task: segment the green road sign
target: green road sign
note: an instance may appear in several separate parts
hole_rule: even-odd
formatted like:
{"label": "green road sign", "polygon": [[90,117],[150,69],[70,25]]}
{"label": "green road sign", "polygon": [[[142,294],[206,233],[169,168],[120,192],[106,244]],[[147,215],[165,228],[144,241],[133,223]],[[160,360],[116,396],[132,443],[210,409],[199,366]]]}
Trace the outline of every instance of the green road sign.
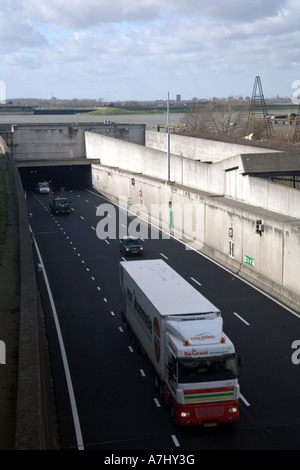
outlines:
{"label": "green road sign", "polygon": [[244,255],[244,262],[249,265],[253,267],[254,267],[254,259],[246,255]]}

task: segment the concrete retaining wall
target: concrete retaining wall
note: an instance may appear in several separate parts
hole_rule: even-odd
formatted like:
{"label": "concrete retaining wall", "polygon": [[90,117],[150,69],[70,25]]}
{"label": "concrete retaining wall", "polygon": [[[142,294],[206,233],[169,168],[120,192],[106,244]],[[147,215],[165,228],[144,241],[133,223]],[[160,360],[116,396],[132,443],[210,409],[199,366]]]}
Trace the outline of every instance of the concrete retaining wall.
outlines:
{"label": "concrete retaining wall", "polygon": [[145,125],[141,124],[125,124],[113,123],[107,120],[107,123],[85,123],[76,124],[75,122],[68,124],[64,123],[58,124],[22,124],[12,125],[10,130],[0,132],[14,158],[19,161],[34,160],[60,160],[82,158],[86,158],[85,149],[85,139],[84,134],[86,130],[97,133],[103,134],[115,138],[133,142],[140,145],[144,145],[145,141]]}
{"label": "concrete retaining wall", "polygon": [[[15,428],[16,432],[15,445],[15,450],[33,450],[58,449],[59,445],[56,416],[53,395],[48,353],[44,327],[43,314],[36,281],[32,249],[32,243],[29,228],[28,211],[18,170],[11,155],[6,153],[7,164],[13,182],[18,209],[20,268],[20,316],[18,362],[18,385]],[[6,151],[8,150],[0,137],[0,146]]]}
{"label": "concrete retaining wall", "polygon": [[[210,140],[179,135],[171,134],[170,145],[170,152],[177,155],[190,159],[205,162],[210,162],[214,163],[242,153],[262,153],[273,152],[275,151],[246,145],[235,144]],[[146,146],[153,149],[167,152],[167,133],[163,133],[151,131],[146,131]]]}

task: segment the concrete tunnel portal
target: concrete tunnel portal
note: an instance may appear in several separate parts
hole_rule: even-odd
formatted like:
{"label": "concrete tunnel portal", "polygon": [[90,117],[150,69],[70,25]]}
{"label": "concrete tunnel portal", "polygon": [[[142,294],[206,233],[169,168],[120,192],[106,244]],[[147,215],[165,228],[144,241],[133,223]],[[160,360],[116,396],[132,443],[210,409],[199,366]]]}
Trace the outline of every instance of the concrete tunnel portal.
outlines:
{"label": "concrete tunnel portal", "polygon": [[85,163],[83,164],[70,165],[70,163],[57,165],[53,164],[44,165],[42,164],[23,166],[18,165],[21,179],[24,190],[34,190],[38,182],[48,181],[52,189],[58,191],[62,186],[66,189],[77,187],[84,187],[91,188],[92,184],[91,163]]}

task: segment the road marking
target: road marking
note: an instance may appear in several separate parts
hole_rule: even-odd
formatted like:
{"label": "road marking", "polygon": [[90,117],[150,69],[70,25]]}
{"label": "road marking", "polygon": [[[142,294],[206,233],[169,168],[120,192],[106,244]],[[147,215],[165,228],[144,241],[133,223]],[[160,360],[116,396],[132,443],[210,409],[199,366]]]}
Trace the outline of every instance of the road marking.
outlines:
{"label": "road marking", "polygon": [[105,298],[102,299],[104,300],[102,301],[107,302],[107,299]]}
{"label": "road marking", "polygon": [[79,217],[83,220],[84,220],[84,217],[82,216]]}
{"label": "road marking", "polygon": [[96,230],[96,228],[92,226],[90,227],[94,230]]}
{"label": "road marking", "polygon": [[112,316],[116,316],[115,315],[114,311],[112,311],[110,312]]}
{"label": "road marking", "polygon": [[128,346],[129,351],[132,353],[134,352],[133,348],[131,347],[133,346]]}
{"label": "road marking", "polygon": [[244,398],[242,394],[240,394],[240,397],[242,401],[243,401],[246,406],[251,406],[249,402]]}
{"label": "road marking", "polygon": [[202,284],[197,281],[197,280],[192,277],[190,279],[200,286],[202,286]]}
{"label": "road marking", "polygon": [[119,327],[119,331],[122,332],[124,331],[122,327]]}
{"label": "road marking", "polygon": [[166,259],[168,259],[168,257],[162,253],[159,254]]}
{"label": "road marking", "polygon": [[[79,418],[77,409],[75,396],[69,367],[67,359],[62,335],[58,318],[56,309],[47,275],[39,249],[35,239],[33,239],[40,263],[42,267],[42,270],[49,297],[56,329],[61,352],[66,378],[70,401],[75,431],[77,443],[78,450],[84,450],[84,446],[82,436]],[[32,231],[30,226],[30,230],[32,234]]]}
{"label": "road marking", "polygon": [[233,312],[233,314],[246,324],[248,326],[250,326],[250,324],[239,315],[235,312]]}
{"label": "road marking", "polygon": [[101,290],[101,289],[98,285],[97,288],[100,292]]}
{"label": "road marking", "polygon": [[175,435],[171,435],[173,441],[176,447],[179,447],[180,445],[178,440],[176,436]]}
{"label": "road marking", "polygon": [[154,398],[154,401],[156,405],[158,408],[162,406],[161,405],[158,399],[156,398]]}
{"label": "road marking", "polygon": [[140,369],[140,372],[143,377],[147,376],[146,375],[143,369]]}
{"label": "road marking", "polygon": [[109,246],[110,242],[106,239],[105,240],[105,241]]}

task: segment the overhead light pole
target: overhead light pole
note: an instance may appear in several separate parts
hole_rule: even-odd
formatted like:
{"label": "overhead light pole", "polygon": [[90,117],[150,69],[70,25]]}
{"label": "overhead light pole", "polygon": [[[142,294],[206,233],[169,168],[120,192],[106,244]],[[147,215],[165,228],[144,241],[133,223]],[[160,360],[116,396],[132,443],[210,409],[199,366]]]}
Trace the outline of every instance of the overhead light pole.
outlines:
{"label": "overhead light pole", "polygon": [[169,93],[168,91],[167,109],[167,181],[170,182],[170,131],[169,112]]}

